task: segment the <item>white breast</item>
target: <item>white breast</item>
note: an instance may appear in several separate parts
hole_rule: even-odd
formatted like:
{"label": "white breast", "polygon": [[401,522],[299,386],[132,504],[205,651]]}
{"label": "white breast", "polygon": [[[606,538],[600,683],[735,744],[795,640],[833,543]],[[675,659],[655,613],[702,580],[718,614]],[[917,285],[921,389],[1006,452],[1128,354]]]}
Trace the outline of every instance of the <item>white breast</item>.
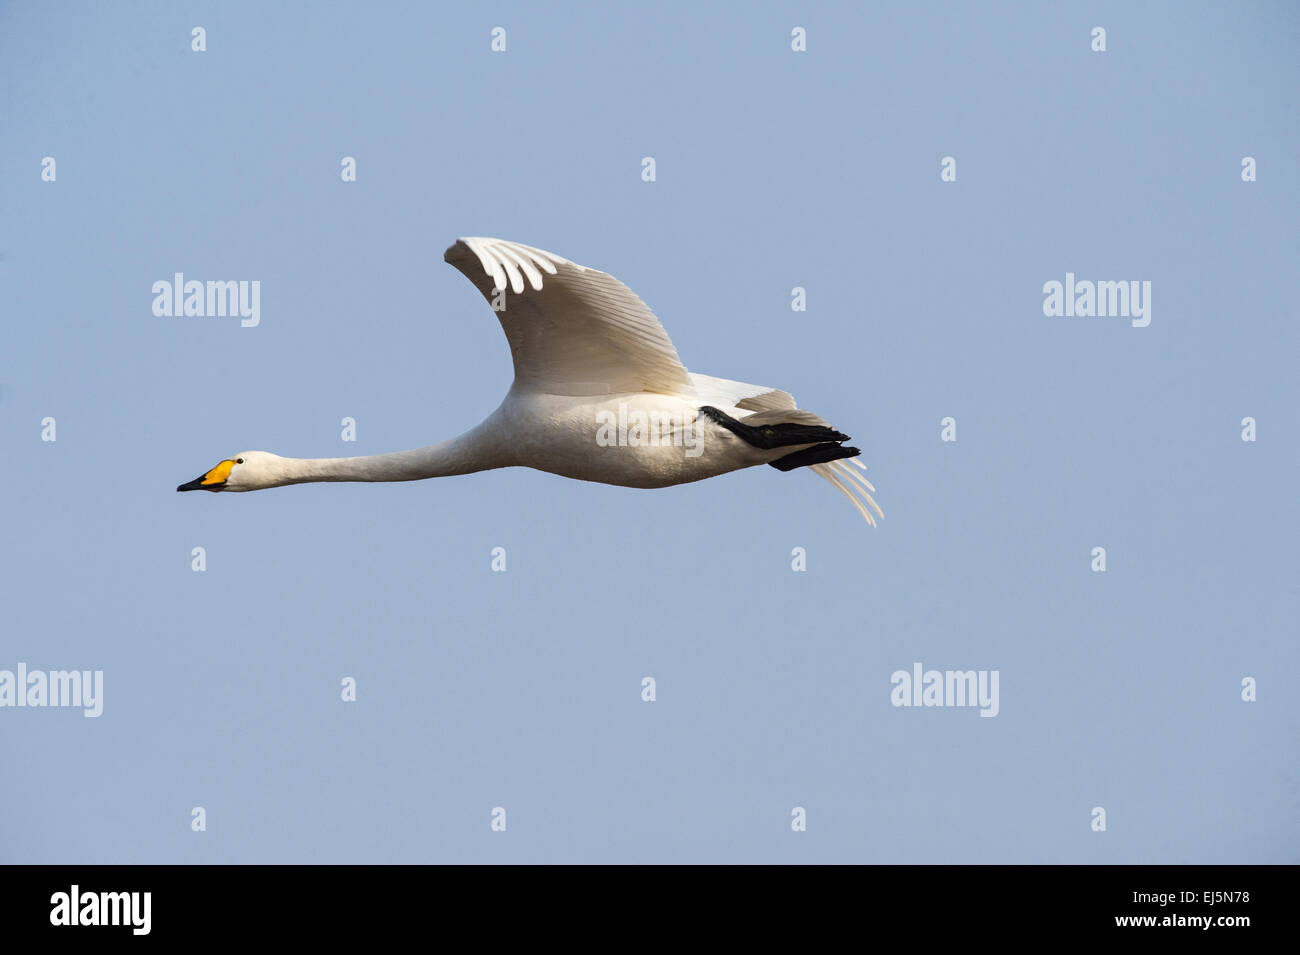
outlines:
{"label": "white breast", "polygon": [[589,396],[556,396],[512,391],[493,417],[512,463],[571,478],[628,487],[653,488],[693,482],[764,462],[770,455],[753,448],[698,413],[698,402],[679,397],[647,393]]}

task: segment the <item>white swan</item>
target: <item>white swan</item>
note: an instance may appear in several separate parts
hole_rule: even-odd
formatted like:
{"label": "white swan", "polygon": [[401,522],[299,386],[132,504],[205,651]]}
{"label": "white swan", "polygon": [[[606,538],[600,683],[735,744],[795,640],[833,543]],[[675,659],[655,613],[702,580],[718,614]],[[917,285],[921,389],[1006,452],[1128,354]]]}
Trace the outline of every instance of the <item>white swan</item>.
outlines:
{"label": "white swan", "polygon": [[177,490],[248,491],[299,483],[409,481],[520,465],[576,479],[637,488],[656,488],[692,482],[765,463],[784,471],[806,466],[840,490],[872,526],[880,513],[856,449],[842,445],[848,439],[815,414],[797,408],[791,395],[783,391],[687,372],[661,324],[643,302],[616,278],[529,246],[490,238],[463,238],[448,249],[443,257],[471,280],[496,311],[512,352],[516,378],[501,405],[482,423],[459,437],[421,449],[362,457],[297,459],[251,450],[225,460]]}

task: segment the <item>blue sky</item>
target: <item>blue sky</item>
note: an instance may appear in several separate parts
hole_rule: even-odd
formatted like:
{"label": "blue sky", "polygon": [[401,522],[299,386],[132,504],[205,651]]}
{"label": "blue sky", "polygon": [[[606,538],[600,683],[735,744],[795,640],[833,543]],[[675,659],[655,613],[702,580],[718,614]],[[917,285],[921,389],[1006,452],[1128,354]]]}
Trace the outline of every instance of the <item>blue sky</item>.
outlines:
{"label": "blue sky", "polygon": [[[1300,847],[1295,556],[1297,164],[1300,17],[1292,4],[495,4],[491,5],[11,4],[0,7],[0,483],[6,543],[0,551],[0,669],[102,669],[105,712],[0,707],[0,862],[1295,862]],[[511,381],[509,351],[490,310],[441,252],[461,234],[513,238],[617,275],[656,310],[690,370],[783,388],[856,439],[886,518],[872,531],[824,481],[763,467],[661,492],[602,487],[519,469],[414,484],[302,486],[243,495],[176,495],[175,485],[245,448],[306,457],[375,453],[425,445],[466,430],[495,408]],[[153,316],[151,286],[178,271],[196,279],[260,281],[262,322]],[[891,706],[891,673],[925,668],[999,671],[1000,712]],[[1077,278],[1152,282],[1151,323],[1043,315],[1043,284]],[[340,181],[342,157],[357,158],[357,182]],[[956,158],[957,181],[940,182],[942,157]],[[791,808],[807,809],[807,832],[791,831]],[[339,700],[343,677],[357,680],[357,702]],[[356,443],[339,440],[343,417],[357,421]],[[791,311],[792,287],[807,289],[807,311]],[[507,572],[491,571],[492,548],[506,548]],[[656,678],[657,701],[641,701],[642,677]]]}

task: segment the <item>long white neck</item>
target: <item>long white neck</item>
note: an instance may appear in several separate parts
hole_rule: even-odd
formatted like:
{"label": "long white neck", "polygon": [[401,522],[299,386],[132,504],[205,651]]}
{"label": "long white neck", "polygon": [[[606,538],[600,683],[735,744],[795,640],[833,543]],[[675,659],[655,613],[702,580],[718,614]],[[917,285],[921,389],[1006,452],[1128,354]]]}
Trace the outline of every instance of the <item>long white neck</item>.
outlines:
{"label": "long white neck", "polygon": [[471,473],[506,466],[510,463],[499,454],[483,425],[460,436],[431,446],[399,452],[366,456],[335,458],[280,458],[276,484],[291,484],[321,482],[400,482]]}

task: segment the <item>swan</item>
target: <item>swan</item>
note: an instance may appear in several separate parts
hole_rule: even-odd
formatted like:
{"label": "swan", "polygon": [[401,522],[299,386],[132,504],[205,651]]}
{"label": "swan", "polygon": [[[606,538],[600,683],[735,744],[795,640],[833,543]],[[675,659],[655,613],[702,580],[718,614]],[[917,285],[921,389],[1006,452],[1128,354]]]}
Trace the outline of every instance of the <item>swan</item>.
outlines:
{"label": "swan", "polygon": [[243,492],[310,482],[399,482],[523,466],[575,479],[636,488],[658,488],[694,482],[763,463],[782,471],[806,468],[838,488],[872,527],[881,515],[856,447],[844,446],[849,439],[816,414],[800,409],[786,391],[688,372],[662,325],[642,300],[616,278],[533,247],[499,239],[472,237],[456,240],[443,259],[463,273],[489,302],[501,323],[512,354],[515,378],[503,402],[485,421],[458,437],[420,449],[360,457],[300,459],[251,450],[226,458],[176,491]]}

